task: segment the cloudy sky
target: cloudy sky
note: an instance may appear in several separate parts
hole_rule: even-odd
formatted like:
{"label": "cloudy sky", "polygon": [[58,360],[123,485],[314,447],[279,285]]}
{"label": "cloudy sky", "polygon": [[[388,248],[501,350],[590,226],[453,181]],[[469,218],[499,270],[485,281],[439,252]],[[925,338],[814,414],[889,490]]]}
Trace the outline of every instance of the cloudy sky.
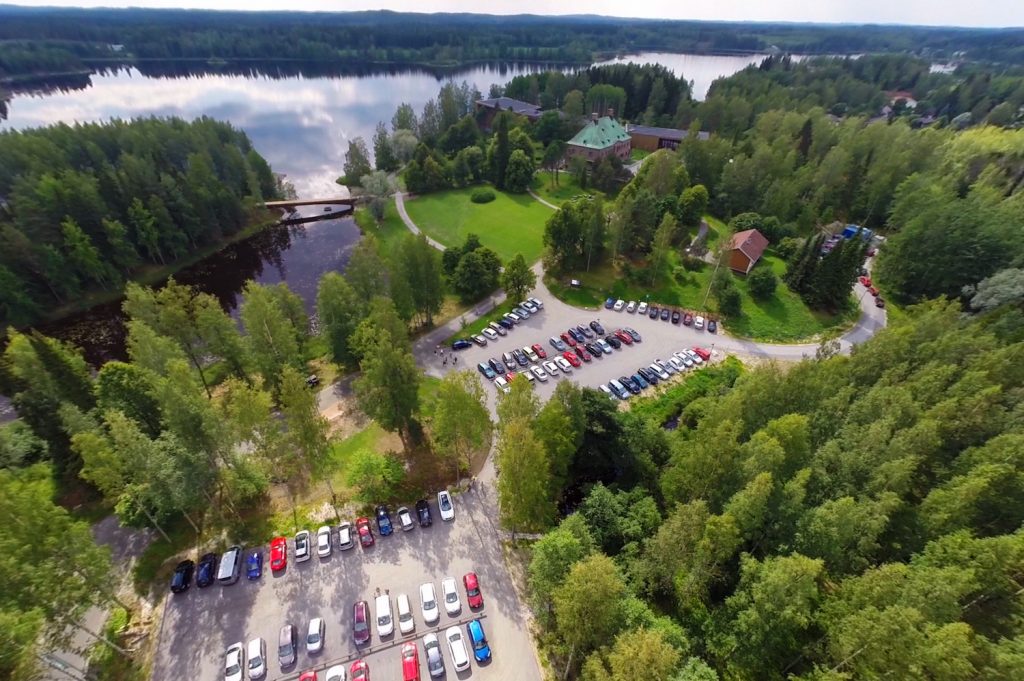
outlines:
{"label": "cloudy sky", "polygon": [[325,0],[128,0],[21,0],[13,4],[25,5],[115,7],[190,7],[210,9],[252,10],[285,9],[331,11],[348,11],[370,9],[423,12],[485,12],[493,14],[598,14],[602,15],[676,19],[864,23],[1005,27],[1024,27],[1024,0],[974,0],[970,2],[943,0],[718,0],[711,3],[681,0],[637,0],[627,3],[617,0],[495,0],[484,4],[468,0]]}

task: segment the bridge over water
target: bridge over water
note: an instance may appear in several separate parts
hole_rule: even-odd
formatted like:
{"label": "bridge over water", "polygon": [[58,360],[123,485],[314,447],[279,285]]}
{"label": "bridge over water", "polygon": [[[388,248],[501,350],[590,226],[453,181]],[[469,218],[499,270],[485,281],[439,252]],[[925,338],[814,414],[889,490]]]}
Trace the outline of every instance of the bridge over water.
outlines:
{"label": "bridge over water", "polygon": [[295,200],[269,201],[264,204],[267,208],[293,209],[297,207],[323,205],[323,206],[340,205],[354,207],[355,203],[355,199],[350,196],[344,197],[322,198]]}

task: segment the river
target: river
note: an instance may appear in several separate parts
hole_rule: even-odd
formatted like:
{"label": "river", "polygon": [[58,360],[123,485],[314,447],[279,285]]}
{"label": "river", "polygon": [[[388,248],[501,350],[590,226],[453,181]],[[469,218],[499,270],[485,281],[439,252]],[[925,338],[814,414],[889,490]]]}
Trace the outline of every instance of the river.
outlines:
{"label": "river", "polygon": [[[18,129],[62,123],[88,122],[145,116],[211,117],[224,120],[245,131],[276,172],[284,174],[301,197],[334,196],[349,140],[361,136],[369,144],[378,120],[389,122],[397,106],[404,101],[419,111],[445,80],[467,81],[485,94],[492,84],[548,68],[542,64],[481,65],[440,76],[417,69],[372,70],[350,75],[312,75],[253,68],[244,73],[188,75],[169,69],[159,76],[145,75],[135,69],[118,69],[82,77],[70,87],[15,94],[7,104],[0,129]],[[277,226],[229,247],[176,274],[176,279],[215,295],[231,313],[237,309],[241,289],[250,278],[266,284],[285,281],[311,308],[320,274],[342,269],[360,233],[350,216],[293,227]],[[111,303],[39,328],[45,333],[74,342],[82,348],[91,364],[124,357],[124,331],[118,303]],[[694,95],[702,100],[714,78],[730,74],[761,58],[755,54],[748,57],[649,53],[613,60],[661,63],[694,83]]]}

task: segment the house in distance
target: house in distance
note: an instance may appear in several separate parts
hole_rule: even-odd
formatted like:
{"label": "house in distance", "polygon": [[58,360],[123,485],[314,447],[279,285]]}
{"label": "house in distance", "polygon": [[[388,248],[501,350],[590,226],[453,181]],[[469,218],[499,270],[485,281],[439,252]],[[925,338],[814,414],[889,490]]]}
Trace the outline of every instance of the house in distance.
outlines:
{"label": "house in distance", "polygon": [[475,102],[478,124],[482,129],[489,130],[494,118],[499,112],[506,111],[525,117],[532,122],[538,120],[542,112],[539,106],[519,100],[503,96],[501,97],[479,100]]}
{"label": "house in distance", "polygon": [[[628,124],[626,130],[631,139],[632,148],[653,152],[664,148],[675,150],[681,142],[689,136],[689,131],[685,130]],[[698,139],[702,141],[709,139],[710,133],[701,130],[698,134]]]}
{"label": "house in distance", "polygon": [[731,239],[728,250],[728,266],[734,271],[747,275],[763,254],[769,243],[768,239],[756,229],[750,229],[735,233]]}
{"label": "house in distance", "polygon": [[566,159],[581,157],[592,163],[596,163],[610,156],[615,156],[624,162],[628,161],[631,151],[631,142],[630,137],[623,126],[614,118],[613,111],[609,109],[608,116],[599,117],[596,113],[592,114],[592,120],[569,141],[566,152]]}

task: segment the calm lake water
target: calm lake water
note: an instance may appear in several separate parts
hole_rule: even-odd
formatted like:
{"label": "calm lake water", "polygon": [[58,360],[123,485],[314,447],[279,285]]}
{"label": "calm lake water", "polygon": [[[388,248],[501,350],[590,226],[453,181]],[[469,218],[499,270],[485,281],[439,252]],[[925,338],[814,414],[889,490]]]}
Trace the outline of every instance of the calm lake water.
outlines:
{"label": "calm lake water", "polygon": [[[355,75],[294,75],[254,68],[242,74],[165,75],[154,77],[129,68],[93,75],[66,89],[16,94],[6,105],[6,117],[0,121],[0,129],[19,129],[59,123],[89,122],[142,116],[215,117],[244,130],[275,171],[284,174],[303,198],[335,195],[349,139],[362,136],[369,144],[378,120],[388,124],[397,106],[404,101],[419,111],[446,80],[467,81],[485,94],[492,83],[503,83],[516,76],[550,68],[542,64],[481,65],[442,77],[423,71],[366,72]],[[327,271],[342,269],[360,234],[352,219],[346,217],[295,227],[276,227],[228,248],[175,275],[176,279],[217,296],[229,312],[237,309],[241,289],[250,278],[266,284],[284,281],[312,307],[319,276]],[[124,356],[124,332],[118,302],[40,328],[45,333],[78,343],[93,364]],[[733,73],[763,57],[708,56],[650,53],[614,60],[661,63],[694,83],[694,96],[702,99],[714,78]]]}

